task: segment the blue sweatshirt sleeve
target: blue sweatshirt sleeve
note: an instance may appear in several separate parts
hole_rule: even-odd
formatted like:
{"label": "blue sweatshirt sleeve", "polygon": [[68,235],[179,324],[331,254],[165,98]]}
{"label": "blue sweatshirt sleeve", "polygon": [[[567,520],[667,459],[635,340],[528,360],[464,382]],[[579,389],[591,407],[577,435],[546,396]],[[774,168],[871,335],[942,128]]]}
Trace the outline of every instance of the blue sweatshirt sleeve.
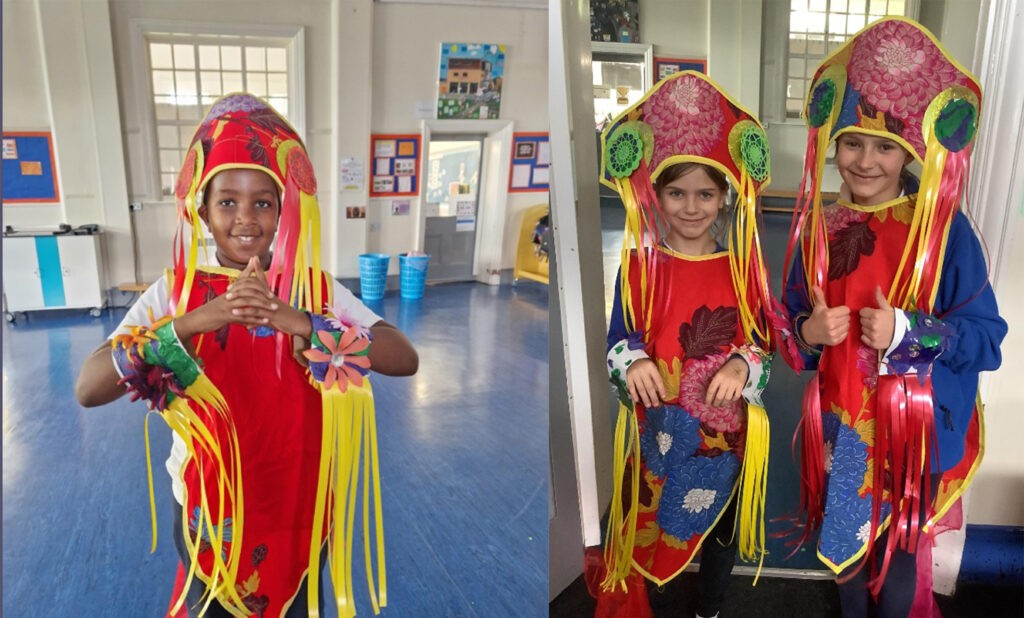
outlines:
{"label": "blue sweatshirt sleeve", "polygon": [[[783,292],[783,298],[790,324],[792,335],[795,339],[803,321],[810,313],[812,309],[809,292],[806,288],[806,280],[802,260],[798,249],[791,266],[786,288]],[[810,351],[803,345],[798,345],[797,348],[803,360],[805,370],[817,370],[821,350]]]}

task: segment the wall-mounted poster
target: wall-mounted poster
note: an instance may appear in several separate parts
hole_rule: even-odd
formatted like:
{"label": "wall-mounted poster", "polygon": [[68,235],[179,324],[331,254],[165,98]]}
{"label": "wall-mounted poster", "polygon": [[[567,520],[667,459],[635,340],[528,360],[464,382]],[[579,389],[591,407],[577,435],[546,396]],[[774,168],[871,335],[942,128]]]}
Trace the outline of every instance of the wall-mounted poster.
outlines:
{"label": "wall-mounted poster", "polygon": [[654,72],[655,80],[659,81],[670,75],[687,70],[694,70],[706,74],[706,67],[707,63],[706,59],[654,57]]}
{"label": "wall-mounted poster", "polygon": [[514,133],[511,166],[508,192],[524,192],[547,191],[549,187],[550,155],[550,145],[548,133]]}
{"label": "wall-mounted poster", "polygon": [[45,203],[60,202],[60,197],[56,175],[51,134],[47,132],[3,132],[2,137],[3,148],[2,163],[2,203]]}
{"label": "wall-mounted poster", "polygon": [[499,117],[506,46],[497,44],[441,43],[437,119],[490,119]]}
{"label": "wall-mounted poster", "polygon": [[376,135],[371,135],[371,173],[372,179],[370,197],[407,196],[418,196],[420,160],[420,136],[416,134],[390,135]]}
{"label": "wall-mounted poster", "polygon": [[640,42],[638,34],[639,26],[639,3],[635,0],[591,0],[590,4],[591,26],[591,40],[605,42],[636,43]]}

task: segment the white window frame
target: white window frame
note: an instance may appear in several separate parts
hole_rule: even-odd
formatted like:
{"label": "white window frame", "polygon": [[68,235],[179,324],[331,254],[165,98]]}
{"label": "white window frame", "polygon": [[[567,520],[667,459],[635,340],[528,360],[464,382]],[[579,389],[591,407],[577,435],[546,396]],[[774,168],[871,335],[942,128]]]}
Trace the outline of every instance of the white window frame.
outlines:
{"label": "white window frame", "polygon": [[[163,195],[151,68],[148,39],[150,35],[172,34],[183,35],[182,42],[195,43],[199,37],[214,35],[219,36],[244,38],[246,42],[258,45],[285,43],[288,55],[288,120],[305,142],[305,26],[273,26],[254,24],[217,24],[170,20],[144,19],[133,19],[131,23],[132,37],[132,52],[137,61],[132,64],[137,84],[142,87],[143,92],[138,101],[145,174],[149,189],[146,193],[152,201],[167,201],[174,198]],[[196,127],[202,119],[196,120]]]}
{"label": "white window frame", "polygon": [[[789,60],[790,10],[791,4],[790,0],[765,0],[763,17],[764,31],[762,54],[762,67],[761,118],[763,122],[780,124],[803,125],[804,121],[799,117],[789,117],[786,110]],[[917,19],[921,0],[905,0],[904,12],[906,17]],[[834,0],[820,0],[826,3],[826,13]],[[826,49],[825,58],[831,51]],[[869,7],[871,0],[865,0]]]}

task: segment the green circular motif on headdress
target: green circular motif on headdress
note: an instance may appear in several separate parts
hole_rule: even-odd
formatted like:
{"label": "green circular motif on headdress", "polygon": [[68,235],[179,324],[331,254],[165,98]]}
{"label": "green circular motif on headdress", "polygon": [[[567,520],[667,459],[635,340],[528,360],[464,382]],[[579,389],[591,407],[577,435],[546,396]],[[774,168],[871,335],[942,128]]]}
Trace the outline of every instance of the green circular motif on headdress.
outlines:
{"label": "green circular motif on headdress", "polygon": [[815,128],[822,126],[827,121],[835,103],[836,95],[836,87],[834,82],[830,79],[823,79],[814,87],[808,109],[808,117],[810,125]]}
{"label": "green circular motif on headdress", "polygon": [[936,138],[949,152],[958,152],[971,143],[976,132],[977,114],[977,109],[971,102],[960,98],[952,98],[941,109],[936,119],[934,129]]}
{"label": "green circular motif on headdress", "polygon": [[621,126],[612,133],[605,147],[605,153],[606,167],[610,175],[617,178],[627,178],[639,167],[640,162],[644,155],[644,144],[639,133],[636,128],[628,126]]}
{"label": "green circular motif on headdress", "polygon": [[739,136],[739,148],[744,166],[751,177],[758,182],[762,182],[767,179],[770,171],[770,164],[769,149],[767,139],[763,131],[754,124],[745,128]]}

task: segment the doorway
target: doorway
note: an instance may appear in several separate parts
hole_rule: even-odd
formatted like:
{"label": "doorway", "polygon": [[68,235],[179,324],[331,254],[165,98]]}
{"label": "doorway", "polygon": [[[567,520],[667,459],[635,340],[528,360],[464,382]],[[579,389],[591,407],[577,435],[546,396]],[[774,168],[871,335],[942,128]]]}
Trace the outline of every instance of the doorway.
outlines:
{"label": "doorway", "polygon": [[474,280],[474,259],[478,220],[479,192],[484,135],[431,134],[428,142],[424,207],[424,251],[432,257],[427,282],[436,283]]}

